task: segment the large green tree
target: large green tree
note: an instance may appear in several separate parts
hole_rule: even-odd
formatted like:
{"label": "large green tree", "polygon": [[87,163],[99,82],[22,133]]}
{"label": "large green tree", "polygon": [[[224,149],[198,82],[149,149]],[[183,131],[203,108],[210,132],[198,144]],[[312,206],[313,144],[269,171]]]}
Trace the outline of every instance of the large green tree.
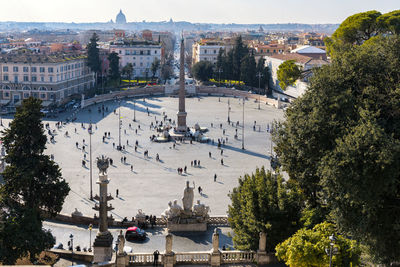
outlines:
{"label": "large green tree", "polygon": [[280,86],[282,90],[284,90],[289,86],[294,85],[296,81],[300,78],[301,78],[302,72],[301,68],[296,64],[295,60],[287,60],[280,64],[277,71],[277,77],[279,81],[279,86]]}
{"label": "large green tree", "polygon": [[101,64],[99,55],[99,51],[98,44],[99,38],[97,34],[93,32],[92,38],[91,36],[90,41],[87,45],[87,55],[88,53],[87,61],[87,65],[91,70],[97,74],[101,71]]}
{"label": "large green tree", "polygon": [[277,245],[276,250],[276,254],[279,260],[283,260],[288,267],[329,267],[329,254],[324,250],[330,249],[332,241],[328,237],[335,235],[334,247],[331,250],[338,250],[332,258],[332,262],[333,266],[339,266],[343,267],[358,266],[360,262],[361,249],[355,240],[349,239],[341,235],[337,235],[334,225],[330,223],[325,222],[315,226],[313,229],[309,229],[303,228],[297,231],[292,237]]}
{"label": "large green tree", "polygon": [[151,66],[152,78],[154,78],[157,72],[160,68],[160,60],[157,58],[155,58],[154,61],[153,61]]}
{"label": "large green tree", "polygon": [[259,83],[257,82],[256,81],[256,67],[257,67],[254,56],[248,55],[247,55],[242,59],[241,66],[241,81],[245,82],[246,85],[253,86],[257,86],[255,85]]}
{"label": "large green tree", "polygon": [[380,261],[386,263],[400,260],[400,183],[400,113],[399,109],[400,95],[400,36],[375,37],[373,42],[368,42],[361,46],[354,46],[350,49],[339,53],[334,57],[331,64],[316,70],[306,93],[295,101],[286,113],[286,119],[275,132],[276,151],[285,170],[289,173],[290,179],[297,183],[307,199],[307,204],[312,208],[328,208],[341,231],[349,234],[369,247],[373,256]]}
{"label": "large green tree", "polygon": [[115,52],[111,52],[108,57],[109,63],[109,75],[110,79],[115,80],[119,80],[120,78],[119,62],[119,58],[120,59],[117,53]]}
{"label": "large green tree", "polygon": [[14,118],[9,127],[3,131],[2,141],[7,154],[5,158],[7,165],[3,173],[4,183],[1,188],[1,205],[3,228],[0,232],[0,261],[4,264],[13,264],[19,257],[29,255],[33,263],[38,253],[51,247],[54,243],[54,239],[49,232],[42,230],[42,210],[46,211],[53,215],[61,211],[64,200],[70,190],[68,185],[61,175],[60,169],[56,163],[43,153],[46,147],[46,138],[41,120],[43,114],[41,110],[41,100],[29,98],[22,101],[22,105],[18,107]]}
{"label": "large green tree", "polygon": [[212,78],[213,72],[213,65],[211,62],[207,61],[199,61],[192,66],[192,73],[194,78],[201,81],[207,81]]}
{"label": "large green tree", "polygon": [[274,175],[262,168],[256,170],[255,174],[245,176],[239,179],[239,186],[234,189],[229,195],[231,202],[228,209],[228,220],[234,232],[233,239],[234,244],[237,249],[246,250],[257,250],[259,242],[259,232],[266,232],[268,239],[267,246],[267,251],[274,251],[276,245],[289,237],[299,229],[300,225],[299,223],[302,204],[302,199],[296,188],[284,181],[281,175]]}

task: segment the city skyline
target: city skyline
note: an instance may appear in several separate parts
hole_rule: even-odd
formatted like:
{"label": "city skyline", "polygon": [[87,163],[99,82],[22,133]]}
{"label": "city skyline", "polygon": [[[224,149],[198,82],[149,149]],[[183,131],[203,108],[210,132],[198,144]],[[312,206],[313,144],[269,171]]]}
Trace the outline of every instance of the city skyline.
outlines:
{"label": "city skyline", "polygon": [[282,0],[279,5],[273,5],[277,2],[269,0],[222,0],[216,1],[204,0],[200,3],[193,0],[149,0],[145,2],[135,2],[128,0],[117,0],[113,1],[103,0],[89,0],[85,1],[71,0],[60,0],[56,1],[46,0],[31,1],[27,0],[17,0],[12,2],[4,3],[0,12],[0,21],[37,22],[68,22],[83,23],[115,21],[115,17],[121,8],[124,13],[128,22],[155,21],[167,21],[171,18],[175,21],[188,21],[194,23],[219,23],[258,24],[291,23],[319,24],[328,23],[340,23],[347,17],[355,13],[371,10],[376,10],[385,13],[399,8],[397,0],[384,0],[380,1],[372,0],[337,0],[334,4],[313,0],[304,0],[300,1],[290,0]]}

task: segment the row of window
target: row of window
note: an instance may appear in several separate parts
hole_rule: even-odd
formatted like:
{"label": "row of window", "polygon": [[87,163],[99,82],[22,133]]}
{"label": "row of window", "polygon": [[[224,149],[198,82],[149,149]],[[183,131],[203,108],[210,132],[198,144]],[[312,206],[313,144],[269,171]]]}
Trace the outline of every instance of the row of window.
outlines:
{"label": "row of window", "polygon": [[[151,50],[125,50],[125,55],[151,55]],[[152,50],[155,52],[152,54],[156,54],[158,53],[157,50]],[[119,50],[119,54],[122,54],[122,50]]]}
{"label": "row of window", "polygon": [[[49,89],[45,88],[47,87],[41,86],[37,89],[40,91],[46,91]],[[11,90],[11,87],[7,85],[4,85],[2,89],[5,90]],[[23,85],[22,90],[30,90],[32,89],[28,86],[24,86]],[[33,90],[36,90],[36,87],[34,87]],[[51,92],[53,89],[54,88],[50,88]]]}
{"label": "row of window", "polygon": [[[80,75],[84,75],[84,74],[83,70],[82,72],[76,71],[74,74],[74,72],[62,74],[60,77],[58,73],[57,76],[57,81],[61,81],[76,77]],[[36,82],[38,81],[37,76],[32,75],[31,78],[31,82]],[[23,77],[23,81],[25,82],[29,82],[29,77],[28,75],[24,75]],[[9,76],[7,75],[3,75],[3,81],[10,81]],[[20,82],[19,81],[19,76],[15,75],[13,81],[16,83]],[[49,78],[48,82],[52,82],[54,81],[53,76],[49,76]],[[40,80],[41,82],[45,82],[45,77],[41,75]]]}
{"label": "row of window", "polygon": [[[83,63],[74,63],[76,64],[71,64],[63,66],[60,67],[60,72],[76,69],[82,67],[83,67]],[[38,68],[40,73],[45,73],[46,69],[45,67],[30,67],[31,72],[37,72]],[[48,67],[47,70],[48,73],[54,73],[54,68],[52,67]],[[23,72],[29,72],[29,67],[25,67],[25,66],[21,68]],[[13,66],[13,72],[19,72],[19,67],[17,66]],[[3,72],[7,72],[9,71],[9,67],[7,66],[3,66]],[[58,73],[58,68],[57,71]]]}
{"label": "row of window", "polygon": [[[209,50],[205,49],[203,50],[204,54],[207,54],[208,52],[208,51]],[[211,51],[209,51],[214,53],[212,54],[217,54],[217,50],[213,49],[215,50]]]}
{"label": "row of window", "polygon": [[[42,99],[47,99],[47,97],[45,93],[41,93],[40,95],[39,93],[39,97]],[[5,98],[9,98],[10,97],[10,93],[9,92],[5,92],[4,95]],[[28,93],[24,93],[23,96],[25,98],[29,98],[30,96],[30,94]],[[51,94],[50,97],[50,99],[54,99],[54,94]],[[37,97],[37,93],[33,93],[35,94],[32,96]]]}

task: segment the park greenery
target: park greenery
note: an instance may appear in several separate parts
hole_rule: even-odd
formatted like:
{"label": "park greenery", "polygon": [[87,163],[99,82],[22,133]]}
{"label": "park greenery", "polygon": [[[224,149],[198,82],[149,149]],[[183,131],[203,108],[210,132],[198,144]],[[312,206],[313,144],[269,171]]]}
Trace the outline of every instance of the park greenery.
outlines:
{"label": "park greenery", "polygon": [[[327,253],[326,249],[332,249],[332,262],[333,266],[359,266],[361,250],[357,242],[342,235],[337,235],[335,225],[327,222],[323,222],[314,226],[312,229],[303,228],[297,231],[293,236],[276,246],[276,254],[279,260],[283,260],[289,267],[329,267],[329,253]],[[334,245],[329,245],[333,242],[328,238],[333,235],[335,238]]]}
{"label": "park greenery", "polygon": [[41,101],[32,97],[22,101],[22,105],[18,107],[13,120],[7,129],[2,132],[2,140],[6,153],[5,160],[7,165],[2,175],[4,182],[0,189],[0,220],[2,224],[0,230],[0,261],[4,264],[14,264],[16,260],[22,257],[29,257],[31,262],[35,262],[36,257],[44,250],[52,247],[55,241],[50,232],[43,229],[41,224],[44,219],[43,211],[53,216],[60,212],[65,198],[71,189],[62,177],[60,169],[56,163],[43,153],[46,147],[47,138],[44,132],[44,127],[41,121],[43,115],[41,111]]}
{"label": "park greenery", "polygon": [[119,68],[119,59],[120,59],[117,53],[115,52],[113,52],[108,55],[109,65],[109,71],[108,75],[111,81],[120,81],[121,75]]}
{"label": "park greenery", "polygon": [[90,41],[87,45],[87,56],[88,54],[87,61],[87,65],[90,69],[92,71],[97,74],[100,73],[101,69],[101,64],[99,54],[99,50],[97,42],[99,41],[99,36],[95,33],[94,32],[91,38],[90,37]]}
{"label": "park greenery", "polygon": [[280,64],[277,71],[277,78],[279,81],[279,86],[280,86],[282,90],[284,90],[289,86],[290,86],[294,85],[297,80],[301,78],[302,74],[302,69],[296,64],[295,60],[287,60]]}
{"label": "park greenery", "polygon": [[[366,33],[364,22],[359,24],[359,30],[350,32],[365,32],[359,42],[347,37],[355,42],[335,51],[331,64],[315,70],[308,89],[304,95],[296,100],[286,113],[286,120],[279,124],[275,133],[276,151],[284,170],[288,172],[291,181],[297,184],[306,199],[307,208],[310,212],[313,224],[330,219],[337,225],[338,231],[350,236],[365,246],[370,254],[376,261],[388,264],[400,260],[400,232],[398,226],[400,222],[400,175],[400,114],[398,105],[400,98],[399,88],[400,78],[400,37],[396,34]],[[366,12],[366,14],[353,16],[345,20],[335,33],[334,38],[342,35],[343,27],[356,18],[371,23],[372,18],[379,18],[375,12]]]}
{"label": "park greenery", "polygon": [[274,251],[276,245],[292,235],[299,229],[300,225],[302,199],[301,195],[297,189],[293,187],[291,183],[285,183],[281,175],[274,175],[262,168],[257,170],[251,175],[246,174],[244,177],[239,179],[239,186],[233,189],[229,196],[232,202],[228,209],[228,220],[234,232],[233,239],[236,248],[242,250],[257,250],[259,242],[258,238],[260,232],[266,232],[268,238],[267,247],[267,251]]}
{"label": "park greenery", "polygon": [[200,61],[194,64],[193,63],[192,69],[191,71],[194,78],[203,82],[208,80],[212,77],[213,73],[213,65],[211,62],[207,61]]}

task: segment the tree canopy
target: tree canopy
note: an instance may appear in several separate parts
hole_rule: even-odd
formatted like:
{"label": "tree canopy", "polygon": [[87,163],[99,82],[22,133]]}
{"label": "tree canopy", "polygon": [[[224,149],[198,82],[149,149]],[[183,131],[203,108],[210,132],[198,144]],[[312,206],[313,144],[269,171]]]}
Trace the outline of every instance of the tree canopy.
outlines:
{"label": "tree canopy", "polygon": [[213,72],[213,65],[211,62],[207,61],[199,61],[192,66],[192,73],[195,79],[202,81],[207,81],[212,78]]}
{"label": "tree canopy", "polygon": [[116,80],[120,79],[119,63],[119,59],[120,59],[117,53],[115,52],[113,52],[109,54],[108,59],[110,63],[109,64],[109,77],[114,80]]}
{"label": "tree canopy", "polygon": [[97,42],[99,41],[99,38],[96,33],[93,33],[92,38],[91,36],[90,41],[87,45],[87,52],[88,56],[87,61],[87,65],[93,72],[98,73],[101,71],[101,64],[99,54],[99,50]]}
{"label": "tree canopy", "polygon": [[275,132],[276,151],[284,169],[288,172],[291,180],[296,182],[307,199],[307,204],[314,208],[327,208],[341,231],[346,233],[369,247],[373,256],[380,261],[386,263],[400,260],[400,231],[398,227],[400,220],[400,114],[399,110],[400,94],[400,36],[379,36],[361,46],[354,46],[335,55],[331,64],[316,70],[306,93],[295,101],[286,113],[286,120],[280,124]]}
{"label": "tree canopy", "polygon": [[152,63],[151,67],[152,77],[154,78],[157,72],[160,67],[160,60],[157,58],[156,57]]}
{"label": "tree canopy", "polygon": [[234,232],[233,241],[236,248],[242,250],[258,250],[259,232],[266,232],[268,237],[267,248],[268,251],[274,251],[276,245],[292,235],[300,226],[299,222],[302,202],[301,196],[294,187],[284,182],[283,178],[279,175],[273,175],[262,168],[256,170],[255,174],[245,176],[239,179],[239,186],[233,189],[229,196],[232,199],[228,209],[228,220]]}
{"label": "tree canopy", "polygon": [[360,262],[361,249],[355,240],[349,239],[341,235],[337,235],[337,232],[333,224],[325,222],[315,226],[313,229],[309,229],[303,228],[297,231],[292,237],[277,245],[276,250],[276,254],[279,260],[283,260],[289,267],[329,267],[329,256],[324,249],[330,249],[330,244],[332,241],[328,238],[332,235],[335,235],[334,248],[338,250],[332,258],[333,266],[341,266],[343,267],[358,266]]}
{"label": "tree canopy", "polygon": [[47,155],[43,154],[46,144],[46,138],[41,120],[43,115],[41,111],[41,100],[29,98],[23,101],[21,106],[17,108],[14,118],[9,127],[3,131],[2,141],[6,151],[5,159],[8,164],[3,173],[4,184],[1,188],[0,210],[3,212],[0,221],[3,220],[3,227],[0,231],[0,261],[4,264],[12,264],[22,256],[29,256],[33,263],[37,254],[46,249],[50,248],[54,243],[54,239],[50,233],[42,229],[42,209],[53,215],[61,211],[64,200],[70,189],[67,183],[62,177],[58,165]]}
{"label": "tree canopy", "polygon": [[284,90],[289,86],[294,85],[294,84],[301,76],[302,71],[300,67],[296,64],[295,60],[287,60],[283,62],[283,63],[279,65],[277,72],[277,77],[279,81],[279,86],[280,86],[282,90]]}

